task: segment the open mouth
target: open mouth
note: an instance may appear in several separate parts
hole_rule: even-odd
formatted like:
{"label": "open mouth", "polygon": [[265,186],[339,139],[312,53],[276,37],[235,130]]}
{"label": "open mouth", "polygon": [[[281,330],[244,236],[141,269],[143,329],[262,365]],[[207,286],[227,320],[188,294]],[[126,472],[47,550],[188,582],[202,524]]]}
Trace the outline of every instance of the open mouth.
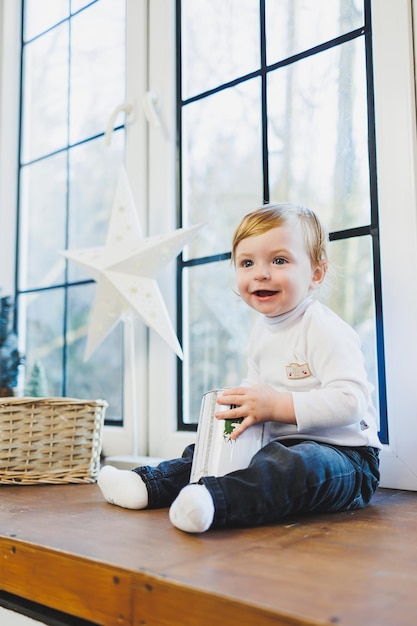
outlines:
{"label": "open mouth", "polygon": [[265,298],[270,297],[274,295],[276,295],[277,291],[267,290],[258,290],[254,292],[254,295],[259,298]]}

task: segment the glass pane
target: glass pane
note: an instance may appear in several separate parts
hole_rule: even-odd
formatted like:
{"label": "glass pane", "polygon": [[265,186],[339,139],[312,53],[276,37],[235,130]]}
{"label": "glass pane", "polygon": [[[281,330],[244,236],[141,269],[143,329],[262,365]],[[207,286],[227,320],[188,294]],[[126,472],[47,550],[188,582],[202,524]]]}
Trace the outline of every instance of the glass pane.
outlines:
{"label": "glass pane", "polygon": [[91,285],[70,288],[68,294],[68,318],[67,337],[68,349],[67,372],[67,396],[89,399],[105,399],[109,404],[106,413],[106,419],[120,419],[122,415],[122,391],[123,387],[122,374],[122,360],[123,356],[122,343],[122,324],[118,325],[108,336],[92,355],[88,361],[84,361],[84,357],[90,313],[95,293],[95,286]]}
{"label": "glass pane", "polygon": [[28,40],[48,29],[69,16],[69,0],[24,0],[24,41]]}
{"label": "glass pane", "polygon": [[74,13],[79,10],[85,7],[95,1],[96,0],[71,0],[71,13]]}
{"label": "glass pane", "polygon": [[42,369],[46,383],[44,395],[61,397],[63,392],[63,333],[64,289],[54,289],[36,293],[21,295],[19,299],[19,341],[25,356],[25,394],[32,395],[31,391],[28,387],[35,364]]}
{"label": "glass pane", "polygon": [[359,335],[362,345],[368,377],[375,388],[374,399],[377,406],[378,371],[376,353],[376,327],[374,303],[374,292],[372,242],[370,236],[363,236],[330,242],[331,267],[323,291],[320,295],[320,299],[352,326]]}
{"label": "glass pane", "polygon": [[364,22],[364,13],[363,0],[300,0],[266,0],[267,64],[272,64],[363,26]]}
{"label": "glass pane", "polygon": [[68,21],[26,45],[23,50],[23,82],[21,159],[24,163],[67,146],[68,88]]}
{"label": "glass pane", "polygon": [[184,224],[207,224],[189,246],[187,254],[199,257],[230,250],[233,231],[242,215],[262,203],[262,156],[260,108],[260,80],[256,79],[188,105],[183,110],[183,206]]}
{"label": "glass pane", "polygon": [[[70,141],[74,143],[91,136],[104,132],[114,108],[125,101],[125,0],[101,0],[93,4],[90,8],[75,15],[72,20],[71,39]],[[115,122],[125,121],[122,117]]]}
{"label": "glass pane", "polygon": [[370,217],[366,83],[364,56],[364,42],[361,38],[270,73],[268,85],[269,145],[269,166],[271,189],[271,200],[278,201],[283,199],[310,206],[318,212],[332,231],[369,223]]}
{"label": "glass pane", "polygon": [[259,43],[259,0],[191,0],[185,0],[181,3],[182,9],[182,53],[183,57],[182,74],[182,96],[184,100],[196,94],[213,88],[258,69],[260,64]]}
{"label": "glass pane", "polygon": [[51,286],[63,282],[64,258],[59,254],[59,250],[64,250],[66,246],[66,211],[67,191],[66,187],[67,167],[66,153],[61,153],[22,168],[20,186],[19,270],[19,290]]}
{"label": "glass pane", "polygon": [[[116,132],[113,136],[111,146],[104,150],[102,137],[70,149],[70,176],[68,242],[68,249],[79,249],[105,245],[109,220],[120,166],[122,162],[122,154],[124,142],[124,132]],[[85,271],[77,267],[75,263],[69,262],[68,281],[83,280],[90,278]]]}
{"label": "glass pane", "polygon": [[198,419],[202,395],[209,390],[226,386],[239,385],[246,374],[246,351],[253,313],[240,299],[234,285],[234,269],[229,261],[186,268],[184,272],[185,301],[189,306],[183,306],[189,317],[184,320],[185,335],[184,340],[184,376],[185,384],[190,386],[185,390],[184,397],[189,403],[184,409],[184,423],[197,423]]}

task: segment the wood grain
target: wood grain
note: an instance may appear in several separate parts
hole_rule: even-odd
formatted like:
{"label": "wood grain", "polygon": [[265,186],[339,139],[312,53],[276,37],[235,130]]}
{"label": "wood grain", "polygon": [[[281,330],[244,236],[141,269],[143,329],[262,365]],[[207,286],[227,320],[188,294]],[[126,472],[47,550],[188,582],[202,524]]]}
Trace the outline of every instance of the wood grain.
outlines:
{"label": "wood grain", "polygon": [[250,529],[237,529],[209,532],[202,535],[186,535],[170,525],[167,510],[147,511],[128,511],[105,503],[96,485],[1,486],[0,502],[0,589],[105,626],[119,625],[150,626],[212,626],[218,624],[233,626],[318,626],[326,624],[381,626],[415,626],[417,614],[417,493],[381,489],[368,509],[341,514],[290,519],[281,524]]}

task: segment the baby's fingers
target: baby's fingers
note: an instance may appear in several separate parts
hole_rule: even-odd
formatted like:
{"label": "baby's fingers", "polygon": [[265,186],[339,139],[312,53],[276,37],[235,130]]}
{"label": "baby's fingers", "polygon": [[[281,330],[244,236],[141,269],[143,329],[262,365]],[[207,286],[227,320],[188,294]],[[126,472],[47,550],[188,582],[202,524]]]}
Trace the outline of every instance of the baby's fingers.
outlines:
{"label": "baby's fingers", "polygon": [[229,419],[227,420],[235,419],[239,419],[243,417],[241,411],[241,407],[236,405],[223,405],[219,410],[215,412],[215,418],[218,419],[224,419],[222,420]]}
{"label": "baby's fingers", "polygon": [[242,420],[233,430],[231,434],[231,439],[236,439],[248,428],[254,423],[254,420],[249,417],[246,417],[242,419]]}

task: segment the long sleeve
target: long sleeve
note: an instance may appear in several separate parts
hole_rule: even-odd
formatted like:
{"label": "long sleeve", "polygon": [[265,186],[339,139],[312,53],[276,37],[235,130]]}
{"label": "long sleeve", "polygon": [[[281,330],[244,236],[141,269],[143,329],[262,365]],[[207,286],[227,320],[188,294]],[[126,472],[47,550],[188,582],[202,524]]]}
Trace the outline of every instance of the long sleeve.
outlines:
{"label": "long sleeve", "polygon": [[312,375],[318,384],[306,393],[302,391],[292,391],[298,428],[303,431],[313,428],[327,426],[343,426],[358,423],[366,413],[370,400],[370,390],[358,337],[354,331],[338,317],[331,315],[314,316],[307,313],[304,322],[303,335],[305,344],[302,351]]}

